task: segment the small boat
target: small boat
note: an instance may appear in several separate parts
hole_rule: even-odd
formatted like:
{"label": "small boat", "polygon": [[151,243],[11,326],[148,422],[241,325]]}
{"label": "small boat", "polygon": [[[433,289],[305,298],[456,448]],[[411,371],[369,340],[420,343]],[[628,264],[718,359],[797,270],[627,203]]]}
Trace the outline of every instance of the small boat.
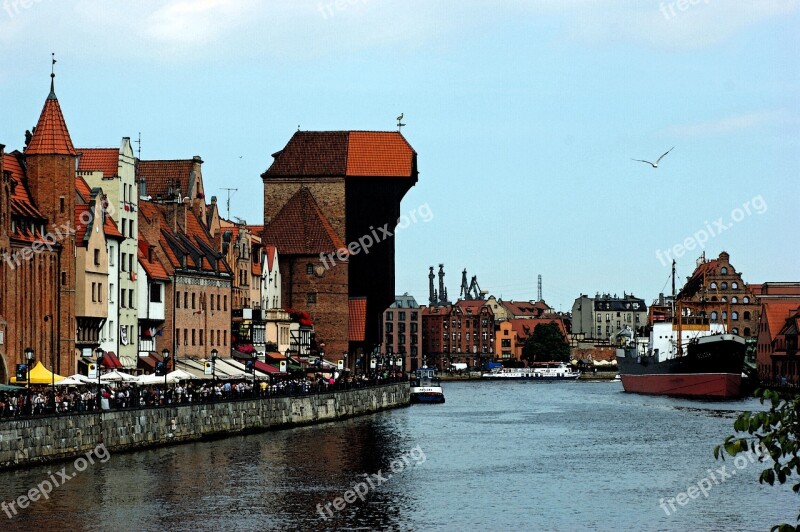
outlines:
{"label": "small boat", "polygon": [[410,395],[411,403],[444,403],[445,399],[439,378],[435,376],[435,369],[426,367],[417,369],[415,379],[411,382]]}
{"label": "small boat", "polygon": [[564,362],[546,362],[544,363],[534,363],[532,367],[524,368],[496,368],[488,372],[481,375],[481,378],[487,379],[506,380],[516,379],[531,380],[576,380],[580,375],[580,371],[575,371]]}

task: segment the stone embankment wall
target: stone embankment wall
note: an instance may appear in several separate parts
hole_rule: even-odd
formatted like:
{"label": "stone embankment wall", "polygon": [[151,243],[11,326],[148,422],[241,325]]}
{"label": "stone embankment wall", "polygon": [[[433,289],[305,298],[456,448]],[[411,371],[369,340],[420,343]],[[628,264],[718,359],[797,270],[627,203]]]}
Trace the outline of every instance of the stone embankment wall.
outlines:
{"label": "stone embankment wall", "polygon": [[0,469],[14,468],[32,464],[68,459],[82,455],[102,444],[112,453],[245,433],[264,431],[329,421],[367,414],[408,405],[410,401],[408,382],[367,388],[294,397],[282,397],[244,401],[209,403],[141,409],[120,410],[7,421],[0,422]]}

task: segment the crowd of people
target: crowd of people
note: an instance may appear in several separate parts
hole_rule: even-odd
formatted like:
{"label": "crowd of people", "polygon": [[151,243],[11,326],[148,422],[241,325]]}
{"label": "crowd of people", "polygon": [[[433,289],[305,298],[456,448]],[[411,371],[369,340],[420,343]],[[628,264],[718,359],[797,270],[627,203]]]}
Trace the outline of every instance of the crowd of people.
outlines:
{"label": "crowd of people", "polygon": [[150,407],[285,396],[330,392],[383,384],[403,378],[401,374],[393,375],[384,373],[370,375],[327,377],[320,374],[299,378],[274,379],[270,382],[246,380],[230,381],[184,381],[176,384],[139,386],[127,383],[111,384],[105,383],[100,387],[90,384],[60,388],[41,385],[10,392],[0,392],[0,419],[59,414],[77,413],[117,409]]}

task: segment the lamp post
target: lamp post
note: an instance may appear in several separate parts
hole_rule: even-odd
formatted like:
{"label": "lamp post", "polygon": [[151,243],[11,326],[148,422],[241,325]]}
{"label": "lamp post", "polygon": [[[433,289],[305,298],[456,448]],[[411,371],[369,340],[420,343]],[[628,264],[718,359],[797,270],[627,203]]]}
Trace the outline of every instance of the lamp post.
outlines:
{"label": "lamp post", "polygon": [[97,403],[98,410],[101,410],[101,380],[100,382],[102,359],[103,361],[103,350],[99,347],[95,349],[96,357],[97,386],[96,405]]}
{"label": "lamp post", "polygon": [[26,385],[29,390],[30,388],[30,375],[31,367],[34,356],[34,352],[32,348],[26,347],[24,351],[25,358],[27,362],[26,368],[27,372]]}
{"label": "lamp post", "polygon": [[212,349],[211,354],[212,379],[212,391],[211,389],[212,401],[216,400],[215,399],[216,392],[215,373],[215,366],[218,355],[218,349]]}
{"label": "lamp post", "polygon": [[164,367],[164,403],[166,406],[167,400],[167,382],[168,364],[170,356],[169,350],[165,348],[162,350],[162,354]]}

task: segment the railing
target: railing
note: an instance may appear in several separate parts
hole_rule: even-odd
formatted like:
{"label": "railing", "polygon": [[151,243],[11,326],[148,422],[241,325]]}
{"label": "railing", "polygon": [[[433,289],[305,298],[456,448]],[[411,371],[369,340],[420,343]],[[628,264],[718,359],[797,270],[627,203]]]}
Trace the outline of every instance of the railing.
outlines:
{"label": "railing", "polygon": [[[43,402],[38,403],[26,393],[0,393],[0,422],[50,417],[55,418],[124,410],[147,409],[205,404],[248,401],[273,398],[298,397],[328,393],[339,393],[353,390],[375,388],[410,381],[405,377],[372,377],[365,379],[358,379],[351,381],[338,381],[331,385],[322,381],[312,382],[288,381],[267,386],[263,390],[259,385],[254,389],[249,380],[243,388],[239,390],[232,382],[229,388],[223,382],[216,386],[195,388],[190,385],[181,388],[183,392],[179,394],[177,386],[168,385],[165,394],[162,386],[158,385],[122,388],[134,392],[127,397],[107,397],[108,407],[97,401],[96,394],[90,391],[87,399],[74,398],[69,401],[62,401],[55,405],[52,396],[48,394]],[[18,402],[19,396],[24,398],[22,402]]]}

